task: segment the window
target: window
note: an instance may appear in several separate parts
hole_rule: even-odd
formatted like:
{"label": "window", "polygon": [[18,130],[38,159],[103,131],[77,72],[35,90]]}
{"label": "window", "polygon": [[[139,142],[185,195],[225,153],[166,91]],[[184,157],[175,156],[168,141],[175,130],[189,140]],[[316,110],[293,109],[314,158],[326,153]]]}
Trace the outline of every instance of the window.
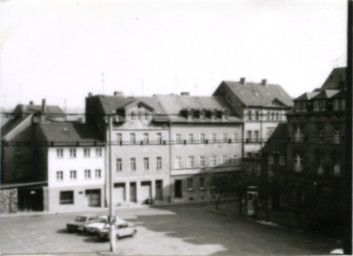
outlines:
{"label": "window", "polygon": [[156,134],[157,144],[162,144],[163,142],[162,133],[158,133]]}
{"label": "window", "polygon": [[340,176],[341,172],[340,164],[339,163],[335,163],[334,166],[334,175],[336,176]]}
{"label": "window", "polygon": [[149,158],[145,157],[143,160],[144,164],[144,170],[149,170]]}
{"label": "window", "polygon": [[70,151],[70,157],[76,157],[76,149],[74,148],[72,148],[68,151]]}
{"label": "window", "polygon": [[280,155],[279,158],[279,165],[283,165],[281,166],[285,165],[285,156],[284,155]]}
{"label": "window", "polygon": [[85,169],[84,173],[84,177],[87,179],[91,178],[91,170],[89,169]]}
{"label": "window", "polygon": [[271,114],[271,120],[275,120],[275,113],[273,111]]}
{"label": "window", "polygon": [[211,158],[211,165],[212,167],[216,166],[217,162],[216,160],[216,156],[214,155],[212,155]]}
{"label": "window", "polygon": [[63,156],[63,149],[57,149],[57,156],[58,158],[62,158]]}
{"label": "window", "polygon": [[70,173],[70,179],[74,180],[75,179],[77,178],[77,174],[76,170],[71,170]]}
{"label": "window", "polygon": [[341,102],[341,110],[345,110],[345,99],[342,99]]}
{"label": "window", "polygon": [[226,164],[227,162],[227,155],[222,155],[222,164]]}
{"label": "window", "polygon": [[61,206],[63,204],[73,204],[74,202],[74,196],[73,191],[61,191],[60,194],[60,202]]}
{"label": "window", "polygon": [[268,157],[268,164],[273,165],[274,163],[274,158],[272,154],[271,153]]}
{"label": "window", "polygon": [[200,167],[205,167],[205,156],[200,156]]}
{"label": "window", "polygon": [[181,157],[176,157],[175,160],[175,167],[176,169],[180,169],[181,167]]}
{"label": "window", "polygon": [[90,149],[88,148],[84,148],[84,157],[90,157]]}
{"label": "window", "polygon": [[102,155],[102,148],[96,148],[96,157],[101,157]]}
{"label": "window", "polygon": [[116,139],[118,144],[121,145],[123,141],[122,134],[123,133],[117,133],[116,135]]}
{"label": "window", "polygon": [[301,110],[300,104],[301,106],[300,102],[295,102],[295,108],[296,112],[300,112]]}
{"label": "window", "polygon": [[318,167],[318,175],[323,175],[324,173],[324,169],[322,164],[320,163]]}
{"label": "window", "polygon": [[269,110],[267,113],[267,121],[269,121],[271,117],[270,114]]}
{"label": "window", "polygon": [[206,139],[205,137],[205,133],[200,133],[200,141],[201,143],[205,143]]}
{"label": "window", "polygon": [[131,112],[130,116],[131,114],[131,120],[136,120],[136,116],[135,112]]}
{"label": "window", "polygon": [[58,181],[63,180],[63,171],[57,171],[56,176],[56,178]]}
{"label": "window", "polygon": [[130,133],[130,143],[132,144],[136,144],[136,134],[134,133]]}
{"label": "window", "polygon": [[194,166],[194,156],[188,156],[188,162],[187,166],[188,164],[188,168],[193,168]]}
{"label": "window", "polygon": [[136,169],[136,158],[130,158],[130,169],[131,171],[135,171]]}
{"label": "window", "polygon": [[255,139],[254,137],[255,141],[259,141],[259,131],[254,131],[254,135]]}
{"label": "window", "polygon": [[255,174],[256,176],[260,176],[261,174],[261,168],[260,164],[255,164],[254,166]]}
{"label": "window", "polygon": [[194,137],[192,133],[189,133],[188,136],[188,140],[190,144],[194,143]]}
{"label": "window", "polygon": [[199,187],[200,189],[204,189],[205,187],[205,178],[204,177],[200,177],[199,183]]}
{"label": "window", "polygon": [[295,142],[303,142],[303,135],[302,128],[298,126],[297,126],[295,130],[295,134],[294,136]]}
{"label": "window", "polygon": [[247,131],[247,139],[249,143],[251,141],[251,137],[253,136],[251,136],[252,132],[251,131]]}
{"label": "window", "polygon": [[336,129],[334,135],[334,142],[335,144],[339,144],[340,142],[340,137],[341,131],[338,129]]}
{"label": "window", "polygon": [[162,157],[157,157],[156,162],[156,168],[157,170],[161,170],[162,168]]}
{"label": "window", "polygon": [[212,133],[212,142],[215,143],[217,142],[217,137],[216,133]]}
{"label": "window", "polygon": [[222,136],[222,138],[223,142],[227,142],[227,133],[223,133]]}
{"label": "window", "polygon": [[326,102],[324,100],[320,100],[322,101],[319,101],[319,109],[322,110],[326,110]]}
{"label": "window", "polygon": [[306,112],[307,108],[307,106],[306,102],[302,102],[301,104],[301,108],[303,112]]}
{"label": "window", "polygon": [[280,120],[280,116],[279,112],[276,112],[276,120]]}
{"label": "window", "polygon": [[238,133],[233,133],[233,141],[235,144],[238,140]]}
{"label": "window", "polygon": [[95,172],[95,178],[101,178],[101,169],[96,169]]}
{"label": "window", "polygon": [[260,120],[260,118],[259,111],[255,111],[255,120]]}
{"label": "window", "polygon": [[247,112],[248,118],[248,120],[252,120],[252,112],[250,111]]}
{"label": "window", "polygon": [[295,159],[294,166],[294,170],[297,172],[301,172],[303,169],[303,162],[302,164],[303,160],[302,157],[298,154],[296,154]]}
{"label": "window", "polygon": [[339,111],[339,101],[340,100],[337,99],[333,100],[333,110],[337,111],[338,109]]}
{"label": "window", "polygon": [[177,144],[181,144],[182,143],[181,134],[177,133],[176,136],[176,142]]}
{"label": "window", "polygon": [[190,190],[194,189],[193,188],[193,179],[191,178],[190,177],[187,181],[189,191]]}
{"label": "window", "polygon": [[117,158],[116,161],[116,171],[122,171],[122,159],[121,158]]}
{"label": "window", "polygon": [[319,111],[319,102],[318,101],[314,101],[314,111]]}
{"label": "window", "polygon": [[149,134],[148,133],[144,133],[143,136],[143,143],[145,144],[149,144]]}

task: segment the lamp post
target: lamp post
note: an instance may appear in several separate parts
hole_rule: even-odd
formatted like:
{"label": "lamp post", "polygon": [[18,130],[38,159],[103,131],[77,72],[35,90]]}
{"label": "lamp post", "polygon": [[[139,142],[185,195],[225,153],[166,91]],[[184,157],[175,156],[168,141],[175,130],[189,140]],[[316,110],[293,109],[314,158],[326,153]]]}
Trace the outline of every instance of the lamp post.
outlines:
{"label": "lamp post", "polygon": [[112,167],[112,124],[113,116],[114,112],[112,114],[108,116],[109,120],[108,142],[108,157],[109,165],[108,163],[109,169],[109,213],[110,233],[110,250],[111,252],[115,252],[116,248],[116,244],[115,225],[115,221],[113,221],[114,211],[114,204],[113,191],[114,185]]}

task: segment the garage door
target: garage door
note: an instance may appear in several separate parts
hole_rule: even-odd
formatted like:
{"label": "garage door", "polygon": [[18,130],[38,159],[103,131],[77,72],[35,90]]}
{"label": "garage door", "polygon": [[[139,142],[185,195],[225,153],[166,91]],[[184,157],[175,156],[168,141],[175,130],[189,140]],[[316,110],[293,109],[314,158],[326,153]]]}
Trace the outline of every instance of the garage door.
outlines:
{"label": "garage door", "polygon": [[114,186],[114,200],[115,204],[118,203],[124,202],[125,200],[125,183],[115,183]]}
{"label": "garage door", "polygon": [[147,200],[151,198],[151,182],[149,181],[147,182],[141,182],[141,188],[140,199],[142,202],[146,202]]}

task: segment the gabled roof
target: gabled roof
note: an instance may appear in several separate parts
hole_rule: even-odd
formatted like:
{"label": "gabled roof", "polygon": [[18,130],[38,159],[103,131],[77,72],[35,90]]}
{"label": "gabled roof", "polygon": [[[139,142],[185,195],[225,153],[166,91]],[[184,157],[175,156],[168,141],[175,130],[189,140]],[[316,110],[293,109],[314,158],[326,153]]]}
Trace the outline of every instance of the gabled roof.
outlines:
{"label": "gabled roof", "polygon": [[294,101],[305,100],[309,100],[311,99],[320,93],[320,91],[312,91],[314,92],[309,92],[305,93],[294,99]]}
{"label": "gabled roof", "polygon": [[1,128],[1,137],[2,139],[10,132],[19,125],[27,118],[28,118],[28,114],[27,116],[16,118],[12,118],[5,123]]}
{"label": "gabled roof", "polygon": [[330,74],[327,78],[322,87],[322,89],[343,89],[342,87],[346,82],[346,67],[340,67],[332,70]]}
{"label": "gabled roof", "polygon": [[53,122],[51,123],[43,123],[39,124],[39,128],[44,136],[45,141],[50,142],[59,143],[70,143],[70,144],[78,142],[83,143],[103,142],[103,138],[97,128],[83,123],[71,122]]}
{"label": "gabled roof", "polygon": [[334,90],[326,89],[324,90],[323,90],[318,94],[316,96],[312,97],[312,100],[327,99],[328,99],[332,97],[338,93],[339,93],[339,90]]}
{"label": "gabled roof", "polygon": [[228,87],[239,99],[245,106],[266,106],[272,104],[273,100],[276,99],[281,102],[285,106],[289,107],[293,106],[293,102],[291,97],[286,93],[280,85],[272,84],[268,84],[264,85],[257,83],[248,82],[244,84],[239,82],[229,81],[223,81],[222,84]]}
{"label": "gabled roof", "polygon": [[287,123],[279,123],[275,130],[270,137],[263,148],[262,149],[263,152],[279,152],[284,154],[286,153],[287,137],[288,139],[287,132]]}
{"label": "gabled roof", "polygon": [[[16,114],[28,114],[41,113],[42,109],[42,106],[40,105],[28,105],[18,104],[14,110],[13,113]],[[65,114],[63,110],[58,106],[54,105],[47,105],[46,108],[46,115],[49,116],[64,116]]]}

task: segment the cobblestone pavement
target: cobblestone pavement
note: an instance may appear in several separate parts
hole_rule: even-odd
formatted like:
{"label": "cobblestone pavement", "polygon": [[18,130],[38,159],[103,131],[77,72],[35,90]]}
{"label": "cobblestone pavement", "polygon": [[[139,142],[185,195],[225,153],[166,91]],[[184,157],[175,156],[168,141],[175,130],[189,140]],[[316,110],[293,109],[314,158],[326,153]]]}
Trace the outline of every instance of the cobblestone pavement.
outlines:
{"label": "cobblestone pavement", "polygon": [[[138,232],[136,237],[117,240],[117,254],[122,255],[275,255],[301,255],[328,254],[335,246],[327,240],[323,240],[300,233],[247,221],[236,217],[229,217],[215,214],[211,212],[212,205],[177,205],[179,206],[119,209],[115,212],[122,218],[138,225]],[[71,234],[66,231],[65,224],[74,218],[75,214],[66,214],[33,216],[11,217],[0,217],[0,250],[3,254],[63,254],[61,253],[110,255],[109,250],[109,242],[100,242],[94,237],[81,234]]]}

